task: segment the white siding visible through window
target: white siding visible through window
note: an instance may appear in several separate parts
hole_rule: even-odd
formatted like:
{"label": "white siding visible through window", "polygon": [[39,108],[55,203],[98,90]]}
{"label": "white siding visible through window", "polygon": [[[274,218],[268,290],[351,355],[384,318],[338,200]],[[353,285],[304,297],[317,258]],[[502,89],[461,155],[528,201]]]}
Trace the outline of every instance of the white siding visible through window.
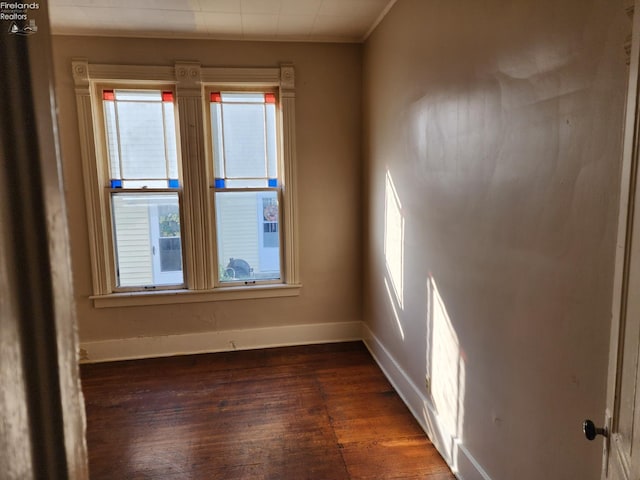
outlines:
{"label": "white siding visible through window", "polygon": [[153,283],[152,259],[152,248],[149,233],[149,217],[147,205],[133,206],[129,205],[122,207],[115,201],[114,208],[118,221],[116,236],[120,285],[149,285]]}
{"label": "white siding visible through window", "polygon": [[244,260],[253,268],[257,270],[259,265],[258,238],[256,227],[257,210],[255,193],[236,193],[231,196],[222,194],[217,196],[218,222],[219,262],[222,267],[226,267],[231,258],[239,258]]}

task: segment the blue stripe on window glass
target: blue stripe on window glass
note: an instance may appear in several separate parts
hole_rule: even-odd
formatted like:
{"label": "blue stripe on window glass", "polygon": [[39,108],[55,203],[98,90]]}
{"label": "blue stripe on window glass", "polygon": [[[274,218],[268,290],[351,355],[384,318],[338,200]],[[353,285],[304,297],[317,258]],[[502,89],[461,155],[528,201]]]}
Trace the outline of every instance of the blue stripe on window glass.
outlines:
{"label": "blue stripe on window glass", "polygon": [[122,180],[118,179],[111,179],[110,184],[112,189],[113,188],[122,188]]}
{"label": "blue stripe on window glass", "polygon": [[268,186],[271,187],[276,187],[278,186],[278,182],[277,178],[269,178],[268,181]]}
{"label": "blue stripe on window glass", "polygon": [[221,178],[215,178],[215,182],[214,184],[215,188],[225,188],[225,179]]}
{"label": "blue stripe on window glass", "polygon": [[179,180],[177,179],[168,179],[168,188],[179,188]]}

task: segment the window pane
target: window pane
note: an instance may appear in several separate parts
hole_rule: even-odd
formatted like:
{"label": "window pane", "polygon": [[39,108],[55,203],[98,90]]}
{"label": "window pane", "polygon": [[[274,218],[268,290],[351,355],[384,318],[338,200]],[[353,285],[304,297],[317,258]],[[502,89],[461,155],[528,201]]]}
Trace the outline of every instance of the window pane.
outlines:
{"label": "window pane", "polygon": [[164,129],[166,145],[167,171],[167,178],[171,178],[175,179],[179,178],[178,169],[177,154],[176,131],[176,127],[174,115],[174,107],[173,103],[162,102],[164,117]]}
{"label": "window pane", "polygon": [[226,178],[267,178],[265,134],[265,109],[264,104],[222,104],[223,126],[223,142],[225,161]]}
{"label": "window pane", "polygon": [[114,90],[115,100],[107,100],[103,102],[105,113],[105,123],[110,164],[110,179],[143,180],[175,179],[179,177],[178,172],[176,130],[173,102],[162,102],[162,92],[153,90],[146,91],[124,90]]}
{"label": "window pane", "polygon": [[183,285],[182,260],[180,229],[179,201],[177,193],[118,193],[112,195],[113,218],[118,287],[157,285]]}
{"label": "window pane", "polygon": [[212,102],[210,106],[211,114],[212,136],[214,167],[214,176],[217,178],[224,178],[225,176],[222,142],[222,127],[221,104]]}
{"label": "window pane", "polygon": [[115,101],[105,101],[104,103],[107,140],[107,147],[109,156],[110,178],[115,179],[121,179],[119,150],[117,134],[116,116],[115,109]]}
{"label": "window pane", "polygon": [[121,183],[123,188],[143,188],[145,187],[150,188],[167,188],[168,184],[167,180],[125,180]]}
{"label": "window pane", "polygon": [[240,179],[238,180],[232,179],[225,181],[225,188],[265,188],[269,186],[267,179]]}
{"label": "window pane", "polygon": [[161,92],[157,90],[123,90],[119,89],[114,91],[116,101],[144,101],[142,102],[154,101],[158,102],[162,100]]}
{"label": "window pane", "polygon": [[280,279],[280,231],[278,197],[278,191],[260,191],[256,192],[217,192],[215,197],[219,276],[219,281],[224,282]]}
{"label": "window pane", "polygon": [[234,103],[265,103],[265,97],[264,93],[258,93],[236,92],[221,92],[221,99],[223,102]]}
{"label": "window pane", "polygon": [[182,267],[182,255],[180,238],[164,238],[160,237],[160,268],[162,272],[181,271]]}
{"label": "window pane", "polygon": [[277,158],[276,135],[276,112],[274,103],[265,105],[266,111],[266,123],[267,153],[268,173],[268,177],[274,179],[278,177],[277,168]]}
{"label": "window pane", "polygon": [[165,154],[164,128],[162,114],[162,103],[119,102],[117,106],[118,115],[120,147],[122,162],[122,178],[137,179],[167,178]]}

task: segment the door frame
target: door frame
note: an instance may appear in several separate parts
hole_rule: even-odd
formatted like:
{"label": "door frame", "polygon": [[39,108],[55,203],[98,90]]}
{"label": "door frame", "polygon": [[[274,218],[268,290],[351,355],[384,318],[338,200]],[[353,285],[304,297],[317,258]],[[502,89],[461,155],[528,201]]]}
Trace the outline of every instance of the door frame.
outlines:
{"label": "door frame", "polygon": [[[619,212],[615,256],[611,325],[605,418],[604,424],[609,436],[604,439],[603,450],[602,480],[608,478],[613,461],[624,480],[632,479],[631,465],[622,451],[621,437],[617,432],[620,407],[620,397],[623,350],[629,292],[629,280],[631,260],[631,252],[634,236],[634,227],[640,229],[640,224],[634,226],[634,215],[640,213],[635,211],[640,207],[640,189],[638,172],[640,152],[640,112],[638,104],[640,92],[639,76],[640,58],[640,15],[633,15],[634,12],[640,12],[640,0],[635,0],[634,6],[629,9],[633,22],[626,107],[625,113],[623,139],[622,164],[620,182]],[[635,236],[640,236],[639,230]]]}
{"label": "door frame", "polygon": [[53,480],[85,480],[89,479],[85,435],[86,426],[78,363],[78,338],[67,223],[56,113],[52,52],[47,2],[40,2],[40,8],[27,12],[38,32],[23,36],[0,31],[0,57],[7,60],[7,67],[0,71],[0,214],[0,324],[0,378],[4,391],[0,398],[4,419],[0,432],[0,462],[3,478],[10,480],[45,478]]}

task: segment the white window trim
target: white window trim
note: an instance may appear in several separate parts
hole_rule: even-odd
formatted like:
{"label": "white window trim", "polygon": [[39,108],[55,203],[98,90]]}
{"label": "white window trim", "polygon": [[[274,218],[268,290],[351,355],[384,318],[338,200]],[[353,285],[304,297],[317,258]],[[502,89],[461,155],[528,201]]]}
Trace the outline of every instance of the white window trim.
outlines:
{"label": "white window trim", "polygon": [[[292,64],[283,64],[276,68],[232,68],[204,67],[194,62],[178,62],[173,66],[135,66],[90,64],[87,59],[73,59],[72,66],[77,104],[92,274],[92,299],[95,307],[100,307],[200,302],[290,296],[298,295],[301,287],[299,275],[295,127],[295,72]],[[185,289],[125,292],[114,293],[115,281],[111,225],[105,191],[108,181],[101,145],[102,111],[96,85],[105,83],[130,85],[137,83],[147,85],[173,84],[176,88],[177,112],[183,181],[182,196],[184,216],[183,238]],[[211,159],[207,147],[204,114],[203,87],[213,84],[262,88],[275,86],[279,91],[282,133],[280,149],[284,180],[282,186],[282,209],[283,281],[277,284],[242,286],[216,286],[215,237],[210,183],[211,173]]]}

